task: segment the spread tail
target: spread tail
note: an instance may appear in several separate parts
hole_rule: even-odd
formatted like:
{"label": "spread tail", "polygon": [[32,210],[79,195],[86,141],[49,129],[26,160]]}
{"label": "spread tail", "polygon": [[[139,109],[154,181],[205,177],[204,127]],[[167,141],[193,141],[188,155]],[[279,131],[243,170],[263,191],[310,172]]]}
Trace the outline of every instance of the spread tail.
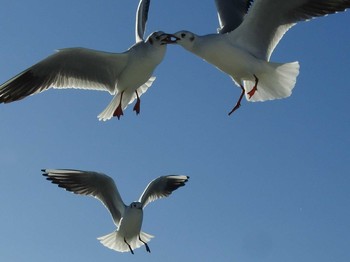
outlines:
{"label": "spread tail", "polygon": [[[114,232],[98,238],[98,239],[101,243],[102,244],[108,248],[112,249],[119,252],[128,252],[130,251],[129,247],[124,241],[124,236],[121,236],[118,231],[114,231]],[[140,238],[141,238],[143,242],[141,242],[138,237],[139,236],[136,236],[131,239],[126,239],[128,243],[132,249],[133,250],[140,247],[145,243],[148,243],[154,236],[151,235],[144,232],[140,232]]]}
{"label": "spread tail", "polygon": [[285,63],[276,63],[266,62],[265,67],[263,72],[255,74],[259,80],[257,87],[257,90],[251,98],[249,98],[248,92],[253,89],[255,84],[255,80],[246,80],[243,82],[246,92],[246,99],[249,101],[263,101],[284,98],[289,97],[291,94],[296,82],[296,79],[299,73],[299,62]]}

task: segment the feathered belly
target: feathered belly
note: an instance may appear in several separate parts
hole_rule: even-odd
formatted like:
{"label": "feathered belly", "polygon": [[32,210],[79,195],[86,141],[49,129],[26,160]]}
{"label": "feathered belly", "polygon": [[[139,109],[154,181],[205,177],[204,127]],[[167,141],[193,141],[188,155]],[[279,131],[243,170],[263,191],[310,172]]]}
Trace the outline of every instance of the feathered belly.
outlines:
{"label": "feathered belly", "polygon": [[137,212],[140,210],[131,210],[133,211],[127,213],[121,221],[119,227],[118,232],[122,235],[127,239],[130,239],[136,236],[138,236],[141,230],[143,216],[142,212]]}
{"label": "feathered belly", "polygon": [[254,80],[254,74],[258,74],[257,73],[261,67],[261,60],[256,58],[247,52],[243,50],[234,47],[230,45],[231,46],[222,46],[219,48],[211,49],[203,58],[208,62],[216,66],[220,70],[231,76],[233,78],[238,82],[245,80]]}

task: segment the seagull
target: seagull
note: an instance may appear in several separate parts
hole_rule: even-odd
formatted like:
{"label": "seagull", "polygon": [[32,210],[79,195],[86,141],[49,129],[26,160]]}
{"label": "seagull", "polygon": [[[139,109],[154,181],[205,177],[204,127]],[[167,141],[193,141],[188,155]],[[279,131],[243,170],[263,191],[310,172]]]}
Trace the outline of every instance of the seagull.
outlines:
{"label": "seagull", "polygon": [[133,109],[138,115],[140,111],[140,97],[152,84],[155,79],[152,74],[155,69],[162,61],[166,52],[166,41],[167,36],[163,31],[154,32],[144,41],[144,35],[148,14],[150,4],[150,0],[140,0],[136,14],[136,24],[135,29],[136,43],[123,53],[112,53],[93,50],[85,48],[69,48],[61,49],[52,55],[41,61],[4,83],[0,87],[0,103],[8,103],[20,100],[28,96],[39,93],[50,88],[64,89],[68,88],[107,91],[114,96],[112,100],[103,112],[98,115],[98,119],[104,121],[108,120],[115,116],[119,119],[123,114],[123,110],[136,99],[135,105]]}
{"label": "seagull", "polygon": [[180,31],[174,34],[176,39],[169,39],[168,43],[176,43],[219,69],[230,76],[236,85],[241,88],[241,95],[229,115],[239,108],[244,94],[248,101],[263,101],[289,97],[295,85],[299,70],[299,62],[285,63],[278,63],[270,62],[271,54],[285,33],[298,22],[343,11],[350,7],[350,0],[255,0],[215,0],[220,27],[217,34],[211,34],[200,36],[188,31]]}
{"label": "seagull", "polygon": [[151,253],[148,243],[154,236],[141,231],[143,216],[143,209],[151,202],[163,197],[167,197],[175,190],[185,185],[189,178],[188,176],[178,175],[161,176],[155,179],[148,184],[138,201],[132,202],[129,206],[125,205],[112,178],[102,173],[90,171],[86,171],[66,169],[43,169],[42,172],[46,179],[62,188],[77,194],[92,196],[100,200],[109,211],[115,224],[118,229],[111,233],[98,238],[103,245],[118,252],[130,252],[134,254],[133,250],[145,244],[147,252]]}

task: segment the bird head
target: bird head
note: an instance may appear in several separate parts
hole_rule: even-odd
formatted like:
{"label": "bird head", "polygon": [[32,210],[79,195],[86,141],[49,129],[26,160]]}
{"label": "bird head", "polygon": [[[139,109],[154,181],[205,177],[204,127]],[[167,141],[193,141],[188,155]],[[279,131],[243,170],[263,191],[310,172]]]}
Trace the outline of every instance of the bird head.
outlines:
{"label": "bird head", "polygon": [[156,31],[158,32],[153,32],[146,40],[146,42],[150,43],[152,45],[165,45],[169,43],[170,43],[171,37],[176,37],[173,35],[167,34],[162,31]]}
{"label": "bird head", "polygon": [[142,204],[139,202],[133,202],[130,204],[130,208],[133,209],[142,209]]}
{"label": "bird head", "polygon": [[192,45],[193,46],[196,36],[194,33],[187,31],[180,31],[173,34],[168,34],[167,44],[178,44],[182,46],[187,49],[191,49]]}

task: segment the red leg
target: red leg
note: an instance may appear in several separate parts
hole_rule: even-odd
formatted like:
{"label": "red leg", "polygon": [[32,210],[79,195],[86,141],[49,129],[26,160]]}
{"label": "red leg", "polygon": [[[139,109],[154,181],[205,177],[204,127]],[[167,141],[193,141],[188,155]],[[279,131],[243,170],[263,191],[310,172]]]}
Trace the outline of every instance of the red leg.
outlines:
{"label": "red leg", "polygon": [[241,85],[240,86],[242,90],[241,94],[236,104],[233,108],[228,114],[229,115],[230,115],[239,108],[241,104],[240,103],[245,93],[244,87]]}
{"label": "red leg", "polygon": [[118,121],[123,114],[122,105],[122,99],[124,91],[121,93],[120,102],[118,106],[114,112],[113,114],[114,118],[116,115],[118,119]]}
{"label": "red leg", "polygon": [[249,95],[249,99],[254,95],[257,90],[257,87],[259,80],[255,74],[254,73],[255,80],[255,84],[253,88],[247,93]]}
{"label": "red leg", "polygon": [[141,101],[137,92],[138,91],[135,91],[137,98],[137,100],[134,106],[133,111],[135,111],[137,115],[140,113],[140,103]]}

